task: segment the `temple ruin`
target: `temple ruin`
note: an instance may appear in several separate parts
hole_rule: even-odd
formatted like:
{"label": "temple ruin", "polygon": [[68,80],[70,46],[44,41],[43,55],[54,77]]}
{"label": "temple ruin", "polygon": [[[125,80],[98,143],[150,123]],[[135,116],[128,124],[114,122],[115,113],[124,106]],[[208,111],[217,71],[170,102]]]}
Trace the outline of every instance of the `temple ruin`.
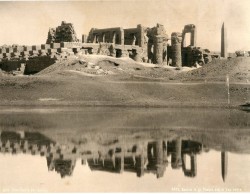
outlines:
{"label": "temple ruin", "polygon": [[[133,28],[125,29],[121,27],[109,28],[102,29],[92,28],[87,35],[83,34],[81,43],[78,39],[72,23],[68,23],[62,21],[61,25],[55,28],[49,28],[46,44],[29,46],[21,46],[17,45],[0,47],[0,68],[5,71],[13,71],[21,68],[22,65],[25,65],[25,74],[33,74],[38,72],[54,63],[58,58],[69,58],[80,52],[80,53],[85,54],[105,55],[118,58],[121,57],[129,57],[138,62],[151,63],[161,65],[170,65],[180,69],[183,66],[194,67],[197,63],[202,64],[210,62],[215,57],[220,57],[216,54],[211,52],[207,49],[203,49],[196,46],[197,29],[194,24],[185,25],[182,33],[178,32],[172,33],[170,39],[163,25],[157,24],[153,27],[145,27],[140,24]],[[191,33],[190,44],[186,47],[186,34]],[[171,38],[171,45],[169,42]]]}
{"label": "temple ruin", "polygon": [[49,28],[48,37],[46,43],[47,44],[53,43],[68,42],[79,42],[79,39],[77,39],[77,36],[72,23],[67,23],[64,21],[62,21],[61,25],[55,28]]}

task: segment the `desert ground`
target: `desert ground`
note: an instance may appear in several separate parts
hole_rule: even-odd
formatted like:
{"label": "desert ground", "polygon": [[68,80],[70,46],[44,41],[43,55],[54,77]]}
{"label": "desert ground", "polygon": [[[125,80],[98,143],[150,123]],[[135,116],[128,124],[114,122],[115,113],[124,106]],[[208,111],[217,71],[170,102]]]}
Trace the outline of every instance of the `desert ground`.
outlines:
{"label": "desert ground", "polygon": [[184,67],[180,70],[170,66],[163,66],[145,63],[136,62],[129,58],[115,58],[99,55],[83,55],[68,59],[60,59],[54,64],[34,75],[13,75],[0,71],[0,105],[50,105],[101,106],[119,106],[142,107],[236,107],[249,101],[249,68],[250,58],[242,57],[227,59],[215,59],[211,63],[206,64],[199,68],[194,68]]}

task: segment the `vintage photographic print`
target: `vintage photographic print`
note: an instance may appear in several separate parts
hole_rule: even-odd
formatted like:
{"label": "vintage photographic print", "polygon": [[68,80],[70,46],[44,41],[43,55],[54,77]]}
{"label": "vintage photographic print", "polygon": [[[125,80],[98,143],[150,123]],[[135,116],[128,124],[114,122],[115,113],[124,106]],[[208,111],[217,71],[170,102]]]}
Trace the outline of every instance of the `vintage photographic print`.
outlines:
{"label": "vintage photographic print", "polygon": [[0,189],[0,193],[79,192],[246,192],[250,192],[250,7],[250,0],[136,0],[86,0],[84,1],[0,1],[0,8]]}

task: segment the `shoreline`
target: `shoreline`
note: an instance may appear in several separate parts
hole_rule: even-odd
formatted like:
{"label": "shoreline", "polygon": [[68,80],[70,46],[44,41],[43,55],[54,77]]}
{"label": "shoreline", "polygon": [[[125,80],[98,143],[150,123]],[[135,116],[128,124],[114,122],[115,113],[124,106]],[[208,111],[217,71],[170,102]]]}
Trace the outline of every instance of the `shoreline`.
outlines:
{"label": "shoreline", "polygon": [[236,105],[237,104],[232,105],[224,104],[219,104],[213,103],[215,104],[197,103],[180,103],[176,102],[174,103],[172,102],[161,105],[159,104],[140,103],[135,104],[131,103],[126,104],[118,103],[117,104],[111,103],[101,103],[99,100],[97,103],[87,102],[72,102],[68,101],[52,102],[39,102],[35,101],[31,102],[25,101],[19,101],[17,102],[8,102],[4,103],[0,102],[0,107],[29,107],[33,108],[37,107],[41,108],[52,107],[50,108],[59,107],[74,107],[83,108],[88,107],[99,108],[106,108],[104,107],[111,108],[160,108],[158,109],[165,108],[179,108],[177,109],[184,108],[206,108],[227,109],[241,109],[242,104]]}

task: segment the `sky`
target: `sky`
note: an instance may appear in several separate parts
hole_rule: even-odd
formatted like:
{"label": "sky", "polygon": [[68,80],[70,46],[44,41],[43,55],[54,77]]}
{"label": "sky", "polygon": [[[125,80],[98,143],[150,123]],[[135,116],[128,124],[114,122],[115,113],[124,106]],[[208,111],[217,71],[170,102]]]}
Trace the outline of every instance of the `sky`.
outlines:
{"label": "sky", "polygon": [[158,23],[163,24],[169,36],[174,32],[181,32],[185,24],[194,24],[197,28],[197,46],[215,51],[220,51],[221,27],[224,21],[227,30],[228,48],[229,53],[238,50],[250,50],[250,0],[152,0],[96,0],[94,1],[41,1],[37,2],[31,1],[19,2],[21,1],[0,2],[0,45],[7,44],[36,45],[45,44],[49,27],[56,27],[60,25],[62,21],[73,23],[78,37],[81,39],[82,34],[87,34],[92,27],[99,28],[119,27],[128,28],[136,27],[138,23],[148,27],[154,27]]}

